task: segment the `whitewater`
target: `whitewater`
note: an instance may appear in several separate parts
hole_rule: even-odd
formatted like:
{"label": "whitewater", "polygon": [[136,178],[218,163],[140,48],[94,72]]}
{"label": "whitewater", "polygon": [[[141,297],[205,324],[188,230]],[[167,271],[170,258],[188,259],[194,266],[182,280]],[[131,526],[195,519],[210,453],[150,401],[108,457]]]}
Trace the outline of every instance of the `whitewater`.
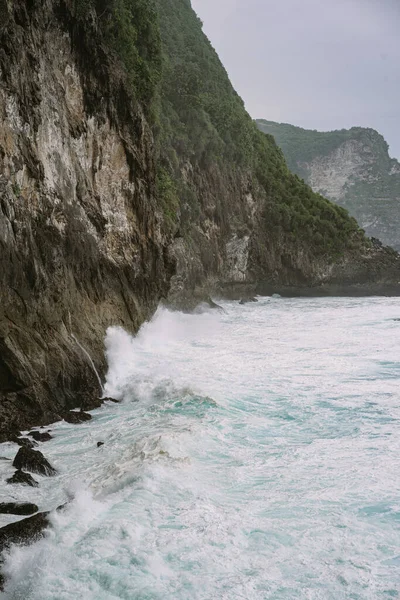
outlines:
{"label": "whitewater", "polygon": [[[109,367],[104,394],[121,400],[120,405],[109,402],[92,412],[93,420],[76,426],[61,422],[50,427],[54,439],[39,447],[60,473],[54,478],[38,477],[39,489],[4,484],[14,470],[9,461],[0,461],[0,501],[23,500],[36,502],[43,511],[68,502],[64,511],[54,512],[45,538],[26,548],[13,547],[4,561],[8,582],[1,598],[31,600],[226,600],[371,600],[400,598],[400,301],[394,298],[283,299],[276,296],[242,306],[235,302],[222,302],[223,310],[185,314],[160,308],[135,338],[120,328],[109,328],[104,342]],[[17,450],[14,444],[1,444],[0,456],[13,458]],[[1,516],[0,526],[18,518]]]}

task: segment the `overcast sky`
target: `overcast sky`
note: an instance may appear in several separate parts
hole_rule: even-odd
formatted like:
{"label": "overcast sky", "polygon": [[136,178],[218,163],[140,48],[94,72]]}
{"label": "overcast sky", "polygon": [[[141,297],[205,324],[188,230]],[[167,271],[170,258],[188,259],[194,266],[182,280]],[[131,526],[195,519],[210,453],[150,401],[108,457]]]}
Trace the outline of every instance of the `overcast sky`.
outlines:
{"label": "overcast sky", "polygon": [[252,117],[291,123],[307,128],[322,130],[340,129],[358,125],[375,128],[384,135],[390,146],[390,155],[400,159],[400,0],[192,0],[192,5],[204,23],[204,30],[216,49],[230,76],[234,86],[244,100]]}

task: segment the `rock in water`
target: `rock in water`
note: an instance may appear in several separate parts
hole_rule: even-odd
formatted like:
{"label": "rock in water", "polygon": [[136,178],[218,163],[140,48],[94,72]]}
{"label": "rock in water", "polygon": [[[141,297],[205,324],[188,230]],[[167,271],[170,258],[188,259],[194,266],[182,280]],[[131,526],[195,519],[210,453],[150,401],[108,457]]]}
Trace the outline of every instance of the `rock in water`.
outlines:
{"label": "rock in water", "polygon": [[77,412],[75,411],[69,411],[63,415],[64,420],[69,423],[74,424],[78,424],[82,422],[90,420],[93,417],[88,413],[86,413],[82,411]]}
{"label": "rock in water", "polygon": [[38,445],[35,442],[31,440],[26,437],[20,437],[18,438],[14,438],[10,441],[12,441],[22,447],[28,448],[31,449]]}
{"label": "rock in water", "polygon": [[28,471],[41,474],[47,476],[55,475],[57,471],[53,468],[41,452],[22,447],[18,452],[13,462],[13,466],[20,470],[25,469]]}
{"label": "rock in water", "polygon": [[0,503],[0,514],[26,515],[31,515],[38,512],[38,506],[32,503],[25,502],[23,503]]}
{"label": "rock in water", "polygon": [[104,445],[104,442],[100,441],[98,442],[97,443],[97,447],[100,447]]}
{"label": "rock in water", "polygon": [[103,402],[109,401],[113,403],[119,403],[122,401],[109,397],[107,397],[102,399]]}
{"label": "rock in water", "polygon": [[19,484],[28,485],[32,487],[38,487],[39,485],[38,483],[30,474],[26,473],[21,470],[16,470],[18,471],[15,471],[14,475],[6,480],[8,484]]}
{"label": "rock in water", "polygon": [[[48,516],[49,512],[43,512],[0,528],[0,555],[12,544],[26,545],[34,542],[44,536],[44,530],[49,526]],[[5,577],[0,573],[0,591],[3,590]]]}
{"label": "rock in water", "polygon": [[49,432],[31,431],[28,435],[32,437],[35,441],[42,442],[48,441],[54,438],[52,437]]}
{"label": "rock in water", "polygon": [[257,298],[253,297],[249,297],[251,298],[242,298],[239,303],[241,305],[242,305],[249,303],[253,303],[258,302]]}

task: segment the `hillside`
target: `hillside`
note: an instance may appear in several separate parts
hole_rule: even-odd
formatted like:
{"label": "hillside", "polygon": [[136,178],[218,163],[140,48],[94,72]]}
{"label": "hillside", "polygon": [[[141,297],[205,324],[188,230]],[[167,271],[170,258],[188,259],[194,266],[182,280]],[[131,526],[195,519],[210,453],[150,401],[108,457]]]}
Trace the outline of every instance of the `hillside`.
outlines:
{"label": "hillside", "polygon": [[322,132],[307,130],[291,125],[262,120],[256,121],[261,131],[273,135],[284,154],[289,168],[308,183],[315,191],[324,195],[347,209],[357,220],[369,236],[378,238],[384,243],[400,250],[400,163],[389,156],[387,143],[379,133],[372,129],[354,127],[349,130]]}
{"label": "hillside", "polygon": [[0,67],[2,75],[0,100],[0,437],[8,437],[13,430],[58,419],[71,407],[95,407],[102,392],[93,365],[102,378],[106,367],[103,344],[106,327],[117,324],[134,333],[152,314],[161,300],[187,308],[213,293],[236,295],[291,289],[344,292],[355,286],[357,293],[387,293],[387,287],[399,281],[399,256],[372,243],[346,211],[315,193],[289,170],[272,136],[261,133],[251,120],[187,0],[20,0],[0,0]]}
{"label": "hillside", "polygon": [[358,257],[369,245],[355,221],[342,209],[330,203],[289,172],[282,155],[272,136],[260,133],[245,110],[243,102],[232,87],[223,65],[202,30],[201,24],[187,0],[158,0],[163,58],[159,139],[162,189],[168,190],[169,212],[176,217],[172,229],[177,237],[174,248],[178,261],[178,274],[173,283],[173,293],[195,289],[216,280],[226,284],[265,281],[275,284],[316,284],[342,260],[355,266]]}

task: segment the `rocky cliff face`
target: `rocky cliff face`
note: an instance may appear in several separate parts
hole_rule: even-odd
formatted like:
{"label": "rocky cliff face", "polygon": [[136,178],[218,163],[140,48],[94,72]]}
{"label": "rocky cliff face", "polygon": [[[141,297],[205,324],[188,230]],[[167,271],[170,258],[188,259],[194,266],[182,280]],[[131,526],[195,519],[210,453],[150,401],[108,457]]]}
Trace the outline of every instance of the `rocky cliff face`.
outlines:
{"label": "rocky cliff face", "polygon": [[151,314],[160,298],[167,293],[170,266],[165,257],[166,243],[161,233],[155,197],[155,176],[152,135],[140,109],[127,90],[121,70],[104,48],[96,24],[80,26],[72,16],[72,5],[68,1],[34,0],[27,2],[3,2],[0,41],[1,88],[0,93],[0,427],[23,427],[38,421],[51,421],[67,407],[93,405],[102,392],[84,349],[88,350],[100,374],[104,371],[103,337],[107,326],[118,323],[134,331]]}
{"label": "rocky cliff face", "polygon": [[378,286],[399,281],[399,255],[371,243],[344,210],[331,204],[290,173],[273,138],[258,131],[233,88],[214,50],[205,36],[188,0],[156,0],[158,18],[150,3],[133,0],[0,0],[0,440],[14,428],[50,422],[69,408],[94,406],[102,392],[95,371],[104,374],[103,338],[107,326],[119,324],[134,332],[164,297],[176,306],[192,306],[211,293],[243,293],[327,285],[369,284]]}
{"label": "rocky cliff face", "polygon": [[267,291],[288,286],[296,289],[336,283],[383,283],[393,278],[399,280],[399,264],[393,253],[370,244],[348,214],[312,191],[289,172],[279,149],[271,136],[260,134],[244,108],[214,50],[202,31],[202,27],[188,0],[157,0],[164,60],[161,88],[161,119],[159,141],[160,148],[158,162],[162,167],[163,191],[168,190],[166,208],[168,215],[173,211],[171,226],[175,239],[172,247],[178,267],[171,286],[170,299],[179,306],[212,292],[239,294],[257,290]]}
{"label": "rocky cliff face", "polygon": [[400,250],[400,165],[398,161],[390,158],[387,144],[382,136],[374,130],[362,128],[323,133],[303,129],[289,125],[260,120],[258,124],[261,130],[273,135],[283,151],[292,171],[304,179],[314,190],[348,209],[370,236],[378,238],[385,244]]}

